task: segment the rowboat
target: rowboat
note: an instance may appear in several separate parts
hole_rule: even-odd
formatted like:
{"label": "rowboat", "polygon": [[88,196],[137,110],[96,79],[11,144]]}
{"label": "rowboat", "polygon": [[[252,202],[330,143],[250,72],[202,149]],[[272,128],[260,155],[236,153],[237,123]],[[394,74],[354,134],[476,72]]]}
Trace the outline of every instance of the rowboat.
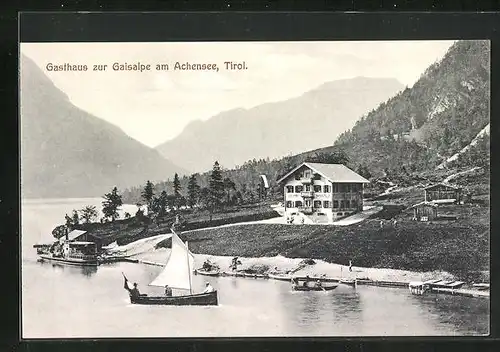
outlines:
{"label": "rowboat", "polygon": [[357,281],[354,279],[339,279],[339,284],[347,285],[352,287],[356,287],[357,285]]}
{"label": "rowboat", "polygon": [[227,276],[239,277],[243,277],[245,276],[244,273],[240,272],[232,271],[228,271],[230,272],[223,272],[222,275]]}
{"label": "rowboat", "polygon": [[292,286],[292,289],[296,291],[327,291],[334,290],[339,285],[320,286],[310,286],[312,287],[306,286],[294,286],[296,285]]}
{"label": "rowboat", "polygon": [[165,287],[169,287],[173,289],[188,290],[189,294],[174,296],[157,296],[139,295],[137,290],[128,288],[128,279],[123,274],[125,281],[124,287],[130,294],[130,300],[132,304],[153,305],[174,305],[178,306],[193,305],[200,305],[205,306],[218,305],[217,291],[193,294],[192,285],[192,270],[194,262],[194,255],[189,251],[187,242],[185,243],[180,239],[172,226],[172,245],[169,257],[162,272],[149,284],[150,286]]}
{"label": "rowboat", "polygon": [[218,305],[218,300],[217,291],[209,293],[205,293],[190,295],[173,296],[169,297],[163,296],[153,296],[141,295],[137,297],[131,297],[131,303],[135,304],[150,305],[175,305],[179,306],[186,305],[202,305],[200,306]]}
{"label": "rowboat", "polygon": [[199,269],[196,269],[195,272],[195,274],[203,275],[208,276],[219,276],[221,274],[220,271],[207,271]]}
{"label": "rowboat", "polygon": [[268,274],[268,278],[283,281],[292,281],[290,280],[294,277],[292,275],[286,274]]}
{"label": "rowboat", "polygon": [[269,278],[269,276],[265,274],[257,274],[247,273],[243,273],[244,277],[253,278],[258,278],[265,279]]}

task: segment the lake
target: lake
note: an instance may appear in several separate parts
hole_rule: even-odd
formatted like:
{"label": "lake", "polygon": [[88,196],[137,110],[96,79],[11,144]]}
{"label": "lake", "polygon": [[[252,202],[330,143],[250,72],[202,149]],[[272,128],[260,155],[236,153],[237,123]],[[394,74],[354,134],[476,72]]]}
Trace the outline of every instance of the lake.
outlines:
{"label": "lake", "polygon": [[[87,205],[100,206],[101,199],[57,199],[51,200],[24,200],[22,206],[22,338],[182,337],[329,336],[433,336],[487,335],[489,331],[489,299],[434,295],[413,296],[406,289],[360,286],[356,289],[340,286],[331,292],[292,292],[289,283],[271,280],[227,277],[218,278],[193,276],[194,291],[201,291],[207,280],[219,291],[219,307],[142,306],[130,304],[128,294],[123,288],[123,271],[131,281],[138,282],[142,293],[162,293],[162,289],[146,286],[163,268],[144,264],[122,263],[102,265],[97,268],[82,268],[38,262],[33,244],[52,241],[51,230],[57,225],[64,223],[64,215]],[[125,206],[127,212],[135,214],[135,206]]]}

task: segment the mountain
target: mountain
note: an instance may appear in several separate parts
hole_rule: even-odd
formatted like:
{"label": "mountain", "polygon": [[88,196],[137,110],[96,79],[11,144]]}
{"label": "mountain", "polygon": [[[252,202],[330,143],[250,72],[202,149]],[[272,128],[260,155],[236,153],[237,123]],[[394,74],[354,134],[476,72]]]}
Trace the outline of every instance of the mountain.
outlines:
{"label": "mountain", "polygon": [[[398,184],[415,183],[412,175],[427,175],[435,181],[440,181],[442,172],[438,168],[458,169],[462,168],[481,167],[488,173],[490,158],[489,133],[490,114],[489,110],[490,94],[490,46],[488,41],[457,41],[448,51],[442,59],[429,67],[412,87],[405,89],[360,118],[351,129],[341,134],[337,140],[327,147],[310,150],[276,160],[252,159],[233,169],[224,171],[222,177],[229,177],[236,183],[236,187],[247,199],[256,193],[260,174],[266,174],[277,199],[283,190],[276,183],[276,179],[295,166],[306,160],[331,162],[348,159],[347,166],[359,172],[366,171],[374,178],[387,177]],[[203,188],[208,185],[209,172],[198,176],[198,182]],[[126,193],[131,200],[140,197],[140,189],[130,189]],[[171,188],[171,183],[157,184],[158,190]],[[187,178],[183,178],[181,183],[186,190]]]}
{"label": "mountain", "polygon": [[122,188],[140,184],[148,180],[164,180],[172,177],[175,172],[186,173],[183,169],[166,160],[156,151],[127,136],[121,129],[74,106],[63,92],[59,90],[35,63],[23,54],[21,60],[20,102],[21,122],[21,174],[22,196],[28,198],[65,197],[86,197],[101,196],[115,186]]}
{"label": "mountain", "polygon": [[[490,41],[459,41],[452,45],[443,58],[429,67],[411,89],[407,88],[359,120],[352,129],[341,135],[334,145],[338,148],[342,148],[356,159],[379,171],[387,169],[399,169],[404,168],[412,170],[433,169],[466,147],[478,136],[483,139],[490,136],[480,133],[490,122]],[[487,144],[474,142],[473,147],[477,146],[484,149],[484,153],[489,157],[489,150],[485,149],[489,144],[486,140]]]}
{"label": "mountain", "polygon": [[189,124],[179,136],[156,147],[163,156],[188,170],[199,172],[209,170],[216,159],[223,167],[230,168],[254,158],[275,158],[333,144],[339,134],[352,127],[358,118],[405,87],[394,79],[357,77],[357,78],[329,82],[298,97],[279,102],[268,103],[249,109],[237,109],[223,112],[205,121],[196,121]]}

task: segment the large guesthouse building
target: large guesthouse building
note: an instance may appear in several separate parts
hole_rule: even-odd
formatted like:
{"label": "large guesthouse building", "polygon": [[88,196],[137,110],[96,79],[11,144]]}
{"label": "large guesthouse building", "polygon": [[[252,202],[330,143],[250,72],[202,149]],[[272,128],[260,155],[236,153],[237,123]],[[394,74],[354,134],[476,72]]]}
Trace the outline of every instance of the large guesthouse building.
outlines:
{"label": "large guesthouse building", "polygon": [[363,210],[363,186],[368,180],[341,164],[329,164],[304,162],[279,179],[278,183],[283,184],[284,190],[284,203],[286,217],[299,212],[303,214],[316,223],[327,223]]}

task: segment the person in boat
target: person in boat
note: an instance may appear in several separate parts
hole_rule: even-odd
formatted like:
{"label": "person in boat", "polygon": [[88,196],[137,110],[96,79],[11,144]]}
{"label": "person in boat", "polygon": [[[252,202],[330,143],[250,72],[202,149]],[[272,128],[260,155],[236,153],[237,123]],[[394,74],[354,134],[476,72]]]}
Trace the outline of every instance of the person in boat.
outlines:
{"label": "person in boat", "polygon": [[212,267],[212,266],[211,262],[207,259],[203,264],[202,269],[206,271],[211,271]]}
{"label": "person in boat", "polygon": [[136,283],[133,284],[134,287],[131,290],[130,287],[128,285],[128,281],[125,277],[125,283],[124,288],[129,292],[130,296],[134,297],[138,297],[141,295],[140,292],[137,287],[138,287],[138,284]]}
{"label": "person in boat", "polygon": [[315,284],[316,287],[322,287],[322,284],[320,280],[318,279]]}
{"label": "person in boat", "polygon": [[206,282],[206,286],[204,291],[202,292],[205,293],[211,293],[215,291],[213,287],[211,286],[209,282]]}
{"label": "person in boat", "polygon": [[170,297],[172,296],[172,290],[167,284],[165,287],[165,296]]}
{"label": "person in boat", "polygon": [[299,282],[297,278],[295,278],[295,277],[291,279],[292,285],[292,287],[295,287],[299,286]]}

